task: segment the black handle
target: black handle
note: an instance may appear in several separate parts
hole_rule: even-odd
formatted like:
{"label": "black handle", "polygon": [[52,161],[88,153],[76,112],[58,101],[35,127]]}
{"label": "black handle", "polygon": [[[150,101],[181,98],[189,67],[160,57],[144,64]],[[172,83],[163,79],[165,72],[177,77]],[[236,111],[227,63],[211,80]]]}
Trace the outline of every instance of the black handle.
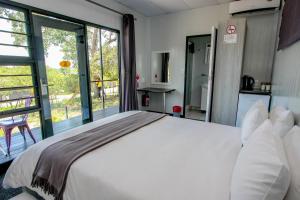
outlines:
{"label": "black handle", "polygon": [[249,76],[250,82],[250,86],[252,87],[253,86],[255,82],[254,78],[250,77]]}

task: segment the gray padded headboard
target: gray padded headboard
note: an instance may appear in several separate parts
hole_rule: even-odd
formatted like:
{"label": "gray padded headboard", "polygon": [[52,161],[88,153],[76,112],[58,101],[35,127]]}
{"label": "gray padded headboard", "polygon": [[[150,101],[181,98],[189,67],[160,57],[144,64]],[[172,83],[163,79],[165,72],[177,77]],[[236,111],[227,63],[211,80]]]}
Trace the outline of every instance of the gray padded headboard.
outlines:
{"label": "gray padded headboard", "polygon": [[292,111],[294,115],[295,119],[295,123],[298,125],[300,125],[300,98],[298,97],[291,97],[277,96],[273,96],[271,102],[271,107],[278,105],[283,106],[288,109]]}

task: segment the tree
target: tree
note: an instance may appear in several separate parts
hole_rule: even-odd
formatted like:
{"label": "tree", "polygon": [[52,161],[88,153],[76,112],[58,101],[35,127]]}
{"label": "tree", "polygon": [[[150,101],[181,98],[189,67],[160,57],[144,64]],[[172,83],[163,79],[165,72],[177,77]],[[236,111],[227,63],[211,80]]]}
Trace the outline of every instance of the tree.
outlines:
{"label": "tree", "polygon": [[102,35],[102,46],[103,64],[103,68],[104,72],[103,72],[105,80],[118,80],[118,73],[119,75],[118,66],[118,53],[117,38],[117,34],[113,32],[105,30],[103,30],[101,31]]}
{"label": "tree", "polygon": [[[103,74],[103,80],[118,80],[118,72],[119,74],[118,65],[118,51],[117,34],[113,32],[105,30],[92,27],[88,27],[88,35],[90,70],[91,81],[102,81],[102,72]],[[92,84],[92,89],[95,96],[96,96],[98,87],[94,84]],[[102,49],[100,47],[100,30],[101,32],[101,45]],[[101,65],[103,62],[103,72],[100,70],[102,69]],[[102,63],[101,60],[101,50],[102,50]]]}
{"label": "tree", "polygon": [[68,68],[64,69],[65,68],[56,68],[53,66],[47,66],[47,73],[48,83],[52,85],[52,94],[56,95],[59,94],[72,94],[71,98],[69,99],[68,104],[74,103],[73,100],[80,90],[79,86],[78,69],[78,59],[76,45],[76,33],[47,27],[42,27],[43,43],[45,56],[49,56],[49,50],[51,46],[59,47],[59,48],[63,53],[63,59],[71,61],[72,65]]}
{"label": "tree", "polygon": [[[25,16],[23,12],[13,10],[2,7],[0,7],[0,16],[7,18],[21,21],[25,21]],[[21,33],[26,33],[26,25],[25,23],[11,20],[9,22],[11,29],[12,32]],[[13,44],[18,45],[26,45],[27,41],[27,36],[18,34],[11,34],[11,35],[14,40]]]}

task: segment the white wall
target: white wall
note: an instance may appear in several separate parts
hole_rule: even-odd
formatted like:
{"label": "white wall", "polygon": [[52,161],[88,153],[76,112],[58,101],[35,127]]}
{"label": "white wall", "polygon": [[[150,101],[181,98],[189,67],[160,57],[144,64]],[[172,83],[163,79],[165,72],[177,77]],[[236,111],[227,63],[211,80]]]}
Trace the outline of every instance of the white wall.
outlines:
{"label": "white wall", "polygon": [[[167,97],[167,112],[172,112],[172,107],[174,104],[183,106],[184,92],[185,61],[186,36],[193,35],[210,34],[212,26],[217,26],[219,21],[225,20],[229,18],[228,11],[228,4],[221,4],[223,5],[214,6],[179,12],[178,13],[154,17],[150,18],[149,24],[150,38],[148,58],[149,66],[151,66],[151,60],[149,56],[151,57],[151,52],[154,51],[171,50],[171,57],[173,65],[170,70],[171,74],[171,83],[166,87],[176,89],[176,91]],[[151,109],[157,110],[154,107],[161,108],[161,99],[158,97],[152,97]],[[147,87],[151,85],[150,72],[150,67],[146,67],[146,72],[147,76],[145,78]]]}
{"label": "white wall", "polygon": [[[122,24],[122,18],[120,15],[107,10],[89,3],[83,0],[14,0],[14,1],[53,12],[67,16],[87,21],[93,23],[112,28],[119,30],[121,30]],[[114,2],[110,0],[94,0],[114,9],[126,13],[130,13],[134,15],[137,20],[135,21],[136,47],[137,71],[144,77],[144,68],[146,68],[148,62],[148,58],[146,56],[146,43],[147,39],[144,38],[147,36],[146,29],[147,31],[147,18],[140,14],[131,10],[126,7]]]}
{"label": "white wall", "polygon": [[[281,105],[291,110],[294,114],[295,120],[298,125],[300,124],[300,61],[299,57],[300,47],[300,41],[299,41],[286,48],[282,50],[276,52],[275,57],[272,76],[272,102],[270,106]],[[281,22],[282,10],[281,10],[278,21],[279,25],[278,26],[277,44],[279,41],[279,31]]]}
{"label": "white wall", "polygon": [[282,105],[288,108],[294,112],[295,117],[298,124],[300,123],[300,61],[299,57],[300,47],[300,42],[298,42],[283,50],[279,51],[276,55],[275,62],[273,70],[273,80],[272,85],[273,83],[272,94],[272,105]]}

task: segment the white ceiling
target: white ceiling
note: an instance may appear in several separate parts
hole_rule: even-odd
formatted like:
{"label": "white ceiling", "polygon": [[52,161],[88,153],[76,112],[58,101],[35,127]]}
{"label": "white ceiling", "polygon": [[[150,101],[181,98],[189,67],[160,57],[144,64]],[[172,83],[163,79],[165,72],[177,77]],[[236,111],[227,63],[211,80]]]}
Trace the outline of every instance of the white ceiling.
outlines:
{"label": "white ceiling", "polygon": [[234,0],[115,0],[115,1],[128,7],[146,16],[153,16],[160,15],[177,12],[179,11],[192,9],[206,6],[215,5],[232,1]]}

